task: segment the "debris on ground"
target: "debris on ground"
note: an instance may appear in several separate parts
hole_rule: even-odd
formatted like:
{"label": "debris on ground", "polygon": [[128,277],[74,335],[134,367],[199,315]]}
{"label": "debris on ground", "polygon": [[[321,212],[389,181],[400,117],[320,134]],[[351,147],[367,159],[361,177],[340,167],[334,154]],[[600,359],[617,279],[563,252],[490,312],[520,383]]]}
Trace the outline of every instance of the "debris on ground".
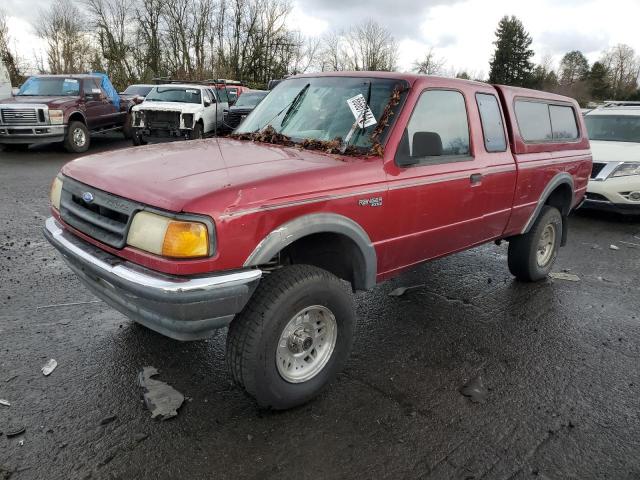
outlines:
{"label": "debris on ground", "polygon": [[406,287],[400,287],[395,289],[388,294],[388,296],[394,297],[398,297],[403,295],[409,290],[419,288],[424,286],[424,284],[419,284],[421,285],[417,285]]}
{"label": "debris on ground", "polygon": [[611,244],[609,248],[612,250],[619,250],[621,249],[617,246],[613,244]]}
{"label": "debris on ground", "polygon": [[111,423],[117,419],[118,418],[117,415],[112,415],[104,418],[100,421],[100,425],[106,425]]}
{"label": "debris on ground", "polygon": [[627,245],[631,248],[635,248],[640,247],[640,244],[638,243],[628,242],[624,241],[620,241],[618,242]]}
{"label": "debris on ground", "polygon": [[9,438],[20,435],[26,431],[26,428],[23,426],[19,426],[17,427],[13,427],[9,429],[6,433],[6,436]]}
{"label": "debris on ground", "polygon": [[0,405],[2,405],[8,407],[10,406],[10,402],[4,399],[0,399]]}
{"label": "debris on ground", "polygon": [[464,396],[469,398],[472,402],[477,403],[483,403],[486,401],[488,394],[488,390],[484,384],[483,378],[481,375],[477,375],[477,376],[471,379],[464,385],[458,391]]}
{"label": "debris on ground", "polygon": [[139,443],[140,442],[141,442],[148,438],[148,435],[143,433],[138,433],[134,435],[134,440]]}
{"label": "debris on ground", "polygon": [[143,396],[145,405],[152,412],[152,418],[157,418],[161,420],[166,420],[177,415],[177,411],[184,401],[184,396],[168,384],[152,378],[150,378],[159,374],[158,369],[151,367],[146,367],[140,372],[138,381],[143,390]]}
{"label": "debris on ground", "polygon": [[42,368],[41,370],[44,376],[48,376],[49,375],[56,369],[57,365],[57,361],[54,359],[50,359]]}
{"label": "debris on ground", "polygon": [[550,278],[561,280],[572,281],[576,282],[580,281],[580,279],[577,275],[564,272],[552,272],[548,274]]}

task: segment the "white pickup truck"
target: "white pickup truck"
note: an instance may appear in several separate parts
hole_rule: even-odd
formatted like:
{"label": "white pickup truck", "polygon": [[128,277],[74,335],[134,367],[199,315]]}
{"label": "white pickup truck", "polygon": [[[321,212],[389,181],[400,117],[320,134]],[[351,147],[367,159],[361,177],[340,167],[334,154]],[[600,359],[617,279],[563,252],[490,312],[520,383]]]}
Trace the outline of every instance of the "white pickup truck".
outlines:
{"label": "white pickup truck", "polygon": [[214,133],[222,127],[224,112],[229,109],[228,102],[222,100],[214,89],[206,85],[186,84],[171,84],[157,85],[149,92],[144,101],[132,108],[132,137],[134,145],[146,144],[150,138],[174,138],[195,139],[202,138],[208,134]]}

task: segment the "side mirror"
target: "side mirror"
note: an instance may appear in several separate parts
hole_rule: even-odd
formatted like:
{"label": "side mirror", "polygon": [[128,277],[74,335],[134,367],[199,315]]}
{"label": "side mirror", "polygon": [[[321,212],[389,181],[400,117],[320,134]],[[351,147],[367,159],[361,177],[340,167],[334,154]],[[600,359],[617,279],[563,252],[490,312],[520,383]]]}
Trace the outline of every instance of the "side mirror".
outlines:
{"label": "side mirror", "polygon": [[204,102],[204,106],[207,107],[211,106],[211,102],[210,101],[205,99]]}

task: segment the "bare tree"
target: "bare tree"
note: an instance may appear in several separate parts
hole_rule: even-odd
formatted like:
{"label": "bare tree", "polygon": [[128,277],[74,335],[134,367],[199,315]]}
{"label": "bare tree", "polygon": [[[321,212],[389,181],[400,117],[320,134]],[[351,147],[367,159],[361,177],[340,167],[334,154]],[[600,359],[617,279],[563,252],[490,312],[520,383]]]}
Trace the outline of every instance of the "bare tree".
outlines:
{"label": "bare tree", "polygon": [[432,47],[429,49],[421,60],[416,60],[413,64],[413,71],[420,74],[431,75],[438,75],[442,74],[443,68],[446,62],[443,58],[437,56]]}
{"label": "bare tree", "polygon": [[137,31],[138,44],[143,46],[140,52],[137,52],[137,61],[142,62],[145,67],[141,76],[141,79],[148,81],[155,77],[163,74],[162,61],[161,28],[162,16],[165,6],[165,0],[142,0],[136,9],[136,16],[139,23],[139,27]]}
{"label": "bare tree", "polygon": [[640,60],[633,48],[625,44],[619,44],[606,51],[601,61],[609,73],[611,92],[615,99],[621,99],[635,92],[638,87],[638,78],[640,75]]}
{"label": "bare tree", "polygon": [[46,42],[46,55],[49,71],[56,74],[63,73],[78,73],[86,71],[91,57],[91,46],[84,16],[78,7],[70,0],[55,0],[48,9],[40,12],[35,27],[38,36]]}
{"label": "bare tree", "polygon": [[387,71],[395,70],[397,65],[398,48],[395,39],[386,28],[373,20],[369,19],[355,26],[347,33],[348,43],[350,47],[349,62],[349,68],[354,70]]}
{"label": "bare tree", "polygon": [[0,60],[7,68],[12,85],[19,85],[23,82],[24,78],[20,70],[16,56],[10,49],[10,38],[6,13],[4,10],[0,9]]}
{"label": "bare tree", "polygon": [[319,55],[319,68],[323,71],[341,71],[347,69],[348,55],[345,49],[345,36],[344,32],[330,31],[321,38],[321,45]]}
{"label": "bare tree", "polygon": [[101,54],[105,62],[105,67],[112,81],[117,88],[122,88],[126,86],[132,81],[139,77],[138,64],[133,61],[132,54],[135,38],[133,29],[135,14],[132,4],[129,0],[85,0],[88,11],[94,28]]}

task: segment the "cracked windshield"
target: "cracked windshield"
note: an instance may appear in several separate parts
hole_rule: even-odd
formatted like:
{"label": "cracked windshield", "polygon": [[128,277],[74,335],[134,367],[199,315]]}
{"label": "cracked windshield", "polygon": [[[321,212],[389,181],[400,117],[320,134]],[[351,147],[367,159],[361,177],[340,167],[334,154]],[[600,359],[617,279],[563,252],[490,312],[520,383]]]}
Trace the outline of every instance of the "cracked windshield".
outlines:
{"label": "cracked windshield", "polygon": [[366,103],[369,98],[369,106],[376,122],[371,122],[368,114],[365,128],[356,128],[348,142],[351,146],[368,148],[372,145],[370,137],[391,97],[393,90],[398,84],[398,80],[369,78],[339,77],[319,77],[317,78],[301,78],[284,81],[274,89],[235,132],[239,134],[257,132],[264,129],[270,125],[277,132],[287,136],[296,141],[306,139],[329,141],[339,138],[347,139],[356,121],[356,117],[347,101],[361,95]]}

